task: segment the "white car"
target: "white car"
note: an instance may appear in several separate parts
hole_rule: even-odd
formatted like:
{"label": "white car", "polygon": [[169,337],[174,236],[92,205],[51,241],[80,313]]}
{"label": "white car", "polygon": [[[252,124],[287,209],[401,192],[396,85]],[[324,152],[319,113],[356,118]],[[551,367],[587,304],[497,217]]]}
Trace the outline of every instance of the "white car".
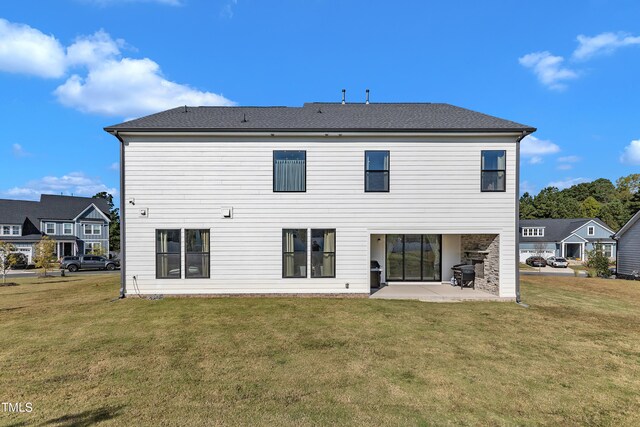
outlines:
{"label": "white car", "polygon": [[552,267],[556,267],[567,268],[568,266],[568,262],[565,258],[552,256],[547,259],[547,265],[548,265]]}

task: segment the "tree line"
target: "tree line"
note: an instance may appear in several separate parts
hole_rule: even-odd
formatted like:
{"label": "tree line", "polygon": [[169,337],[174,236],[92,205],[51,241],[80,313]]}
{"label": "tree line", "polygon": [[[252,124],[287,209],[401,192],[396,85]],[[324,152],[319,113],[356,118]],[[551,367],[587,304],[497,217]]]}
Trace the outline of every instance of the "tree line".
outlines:
{"label": "tree line", "polygon": [[640,209],[640,174],[631,174],[616,180],[615,185],[609,179],[601,178],[591,182],[577,184],[560,191],[557,187],[546,187],[534,196],[526,192],[520,197],[520,219],[557,218],[588,218],[597,217],[604,221],[612,230],[617,231]]}

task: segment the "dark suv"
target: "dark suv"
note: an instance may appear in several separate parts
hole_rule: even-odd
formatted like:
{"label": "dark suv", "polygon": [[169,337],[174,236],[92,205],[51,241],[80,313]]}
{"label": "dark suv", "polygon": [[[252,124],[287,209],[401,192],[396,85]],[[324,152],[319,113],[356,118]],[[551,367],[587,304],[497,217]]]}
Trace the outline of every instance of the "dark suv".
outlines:
{"label": "dark suv", "polygon": [[63,258],[60,262],[60,269],[66,269],[73,272],[83,269],[115,270],[119,265],[119,260],[111,260],[101,256],[89,255],[84,256],[68,256]]}

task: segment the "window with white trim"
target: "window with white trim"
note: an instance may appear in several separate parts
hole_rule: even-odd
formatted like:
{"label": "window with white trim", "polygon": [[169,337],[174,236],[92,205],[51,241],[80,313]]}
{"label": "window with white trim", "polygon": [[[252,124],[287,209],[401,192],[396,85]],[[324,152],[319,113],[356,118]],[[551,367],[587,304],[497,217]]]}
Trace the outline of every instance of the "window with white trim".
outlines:
{"label": "window with white trim", "polygon": [[587,235],[590,236],[594,236],[595,234],[595,227],[593,226],[589,226],[587,230]]}
{"label": "window with white trim", "polygon": [[100,235],[101,233],[101,225],[97,224],[83,224],[83,228],[85,236],[86,235]]}
{"label": "window with white trim", "polygon": [[50,235],[54,235],[56,234],[56,230],[55,223],[49,222],[45,222],[44,225],[45,230],[45,234]]}
{"label": "window with white trim", "polygon": [[0,235],[11,236],[20,236],[22,231],[20,225],[3,225],[1,226],[0,227]]}
{"label": "window with white trim", "polygon": [[85,242],[84,253],[87,254],[102,254],[102,243],[100,242]]}
{"label": "window with white trim", "polygon": [[73,233],[73,224],[71,223],[64,223],[63,226],[63,235],[72,235]]}
{"label": "window with white trim", "polygon": [[527,228],[522,228],[522,236],[525,237],[543,237],[544,235],[544,227],[525,227]]}

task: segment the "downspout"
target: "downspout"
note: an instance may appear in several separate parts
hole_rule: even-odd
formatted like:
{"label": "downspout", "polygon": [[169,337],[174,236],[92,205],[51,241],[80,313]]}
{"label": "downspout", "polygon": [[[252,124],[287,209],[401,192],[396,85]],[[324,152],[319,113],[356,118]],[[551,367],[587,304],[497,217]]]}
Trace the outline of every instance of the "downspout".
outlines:
{"label": "downspout", "polygon": [[519,253],[520,234],[519,225],[519,203],[520,169],[520,143],[525,137],[534,132],[528,131],[523,131],[521,136],[518,137],[516,141],[516,181],[515,204],[515,253],[516,251],[515,257],[516,279],[515,285],[516,291],[516,303],[525,307],[529,305],[522,303],[520,289]]}
{"label": "downspout", "polygon": [[126,249],[125,238],[126,234],[125,219],[125,208],[126,204],[125,195],[125,145],[124,141],[120,136],[117,130],[112,133],[120,142],[120,245],[121,285],[119,298],[125,298],[126,294]]}

